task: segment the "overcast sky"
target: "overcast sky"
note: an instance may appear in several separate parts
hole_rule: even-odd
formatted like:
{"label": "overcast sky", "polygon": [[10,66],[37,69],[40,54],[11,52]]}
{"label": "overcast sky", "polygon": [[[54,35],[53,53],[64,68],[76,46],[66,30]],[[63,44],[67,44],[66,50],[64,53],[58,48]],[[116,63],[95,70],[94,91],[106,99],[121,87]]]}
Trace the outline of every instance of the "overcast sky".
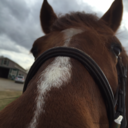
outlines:
{"label": "overcast sky", "polygon": [[[41,30],[39,18],[40,9],[42,4],[43,0],[0,0],[0,56],[8,57],[9,58],[16,62],[24,68],[26,69],[31,66],[34,60],[33,56],[28,52],[31,48],[34,41],[34,40],[43,35],[43,33]],[[48,1],[52,6],[57,15],[62,14],[64,14],[73,11],[84,11],[87,13],[93,13],[100,17],[107,11],[113,1],[114,0],[48,0]],[[117,33],[117,36],[123,44],[123,45],[127,50],[128,48],[128,0],[123,0],[124,6],[124,12],[122,24],[120,28]]]}

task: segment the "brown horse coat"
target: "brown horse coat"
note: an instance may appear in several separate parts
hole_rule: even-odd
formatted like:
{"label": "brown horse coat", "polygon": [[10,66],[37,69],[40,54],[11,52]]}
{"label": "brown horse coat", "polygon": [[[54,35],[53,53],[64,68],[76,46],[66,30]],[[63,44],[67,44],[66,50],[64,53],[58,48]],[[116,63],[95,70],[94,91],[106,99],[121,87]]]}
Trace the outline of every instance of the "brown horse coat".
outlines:
{"label": "brown horse coat", "polygon": [[[27,90],[17,100],[13,102],[0,112],[0,128],[66,128],[109,128],[109,124],[107,114],[105,103],[98,86],[88,72],[80,62],[71,58],[67,57],[57,57],[47,60],[41,67],[30,82],[29,82]],[[79,49],[83,51],[92,57],[103,71],[107,78],[111,86],[114,93],[117,91],[118,85],[118,79],[116,67],[118,54],[117,56],[112,49],[112,47],[118,47],[121,53],[120,56],[122,57],[124,66],[128,64],[127,56],[125,51],[118,39],[114,36],[121,23],[123,9],[122,0],[115,0],[107,12],[100,19],[93,15],[79,12],[67,14],[63,16],[59,17],[55,14],[52,8],[48,3],[47,0],[44,0],[41,10],[40,17],[42,29],[46,35],[37,39],[34,43],[31,51],[35,58],[35,59],[45,51],[53,47],[59,46],[74,47]],[[126,103],[128,109],[128,102],[126,102]],[[128,100],[126,97],[126,101]]]}

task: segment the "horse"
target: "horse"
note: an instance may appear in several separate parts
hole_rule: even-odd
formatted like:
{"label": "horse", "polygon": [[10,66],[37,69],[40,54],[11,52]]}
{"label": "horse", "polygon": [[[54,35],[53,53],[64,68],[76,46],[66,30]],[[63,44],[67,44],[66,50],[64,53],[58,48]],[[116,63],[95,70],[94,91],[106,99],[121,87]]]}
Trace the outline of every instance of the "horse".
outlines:
{"label": "horse", "polygon": [[[20,97],[3,109],[0,113],[0,128],[74,128],[115,128],[115,123],[112,123],[110,119],[113,115],[113,111],[117,110],[120,103],[123,103],[123,107],[128,108],[128,95],[124,101],[125,92],[120,91],[120,96],[117,95],[120,89],[118,68],[121,62],[126,68],[128,64],[128,58],[125,50],[121,43],[115,35],[121,23],[123,11],[123,5],[122,0],[115,0],[105,14],[100,19],[95,15],[82,12],[74,12],[60,16],[56,15],[52,7],[47,0],[44,0],[41,8],[40,15],[41,27],[45,35],[37,39],[33,44],[31,51],[35,59],[35,63],[30,73],[31,77],[27,81],[24,87],[24,92]],[[119,116],[118,122],[119,120],[118,126],[122,128],[127,128],[126,123],[128,117],[128,113],[124,108],[123,114]],[[113,108],[113,103],[111,99],[122,96],[123,93],[123,100],[118,100]],[[120,76],[125,88],[124,79],[127,81],[126,74],[128,73],[126,72]],[[108,111],[108,109],[111,102],[112,105]],[[122,106],[119,110],[123,110]],[[128,91],[126,87],[126,94]]]}

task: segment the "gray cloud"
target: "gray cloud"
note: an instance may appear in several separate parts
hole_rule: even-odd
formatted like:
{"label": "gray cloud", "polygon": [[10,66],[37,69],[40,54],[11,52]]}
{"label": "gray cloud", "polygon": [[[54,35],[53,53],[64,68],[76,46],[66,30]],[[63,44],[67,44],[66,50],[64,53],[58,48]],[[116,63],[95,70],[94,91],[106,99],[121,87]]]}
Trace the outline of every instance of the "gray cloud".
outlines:
{"label": "gray cloud", "polygon": [[9,15],[10,13],[12,15],[16,18],[18,19],[16,20],[25,21],[26,19],[26,18],[29,14],[30,10],[27,5],[25,1],[23,0],[17,0],[19,1],[15,0],[4,0],[0,2],[1,3],[1,7],[3,7],[3,9],[7,11]]}
{"label": "gray cloud", "polygon": [[[8,39],[9,39],[17,44],[26,48],[29,49],[33,42],[40,34],[41,33],[39,25],[36,25],[40,23],[38,22],[37,21],[35,17],[33,17],[33,14],[31,10],[27,5],[24,0],[15,0],[11,1],[5,0],[4,1],[0,1],[0,35],[6,35]],[[3,49],[6,49],[4,46]],[[13,49],[13,46],[12,47]]]}
{"label": "gray cloud", "polygon": [[82,0],[79,0],[79,2],[78,4],[78,0],[72,0],[68,1],[70,0],[66,0],[63,2],[61,2],[57,0],[50,0],[52,1],[49,0],[49,2],[52,6],[54,8],[55,12],[64,14],[69,12],[76,11],[83,11],[87,12],[85,11],[89,12],[93,12],[92,7],[91,9],[91,5],[90,7],[87,3],[86,5]]}
{"label": "gray cloud", "polygon": [[128,0],[123,0],[123,3],[125,11],[127,11],[128,13]]}
{"label": "gray cloud", "polygon": [[123,45],[126,49],[128,52],[128,29],[124,26],[121,28],[120,28],[116,35],[117,35],[117,36]]}

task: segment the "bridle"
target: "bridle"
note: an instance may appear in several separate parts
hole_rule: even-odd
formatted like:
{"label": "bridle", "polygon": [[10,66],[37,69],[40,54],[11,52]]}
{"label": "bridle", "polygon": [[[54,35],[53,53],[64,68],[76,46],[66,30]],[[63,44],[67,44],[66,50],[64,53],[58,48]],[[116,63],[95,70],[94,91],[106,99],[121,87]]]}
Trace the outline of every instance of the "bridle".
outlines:
{"label": "bridle", "polygon": [[[61,56],[66,57],[70,57],[75,59],[82,63],[85,68],[86,68],[97,84],[105,101],[106,105],[107,111],[110,127],[111,128],[114,120],[121,115],[123,116],[123,120],[121,124],[121,128],[126,128],[127,123],[126,119],[126,115],[125,98],[126,91],[125,87],[126,85],[127,71],[126,67],[123,66],[120,56],[118,59],[117,70],[118,74],[119,88],[115,98],[114,95],[110,85],[106,77],[103,72],[94,60],[87,54],[82,51],[75,48],[67,47],[56,47],[51,49],[48,50],[38,57],[32,66],[28,74],[24,85],[23,91],[24,93],[27,88],[27,85],[37,72],[43,63],[49,59],[54,57]],[[115,108],[116,106],[116,110]]]}

